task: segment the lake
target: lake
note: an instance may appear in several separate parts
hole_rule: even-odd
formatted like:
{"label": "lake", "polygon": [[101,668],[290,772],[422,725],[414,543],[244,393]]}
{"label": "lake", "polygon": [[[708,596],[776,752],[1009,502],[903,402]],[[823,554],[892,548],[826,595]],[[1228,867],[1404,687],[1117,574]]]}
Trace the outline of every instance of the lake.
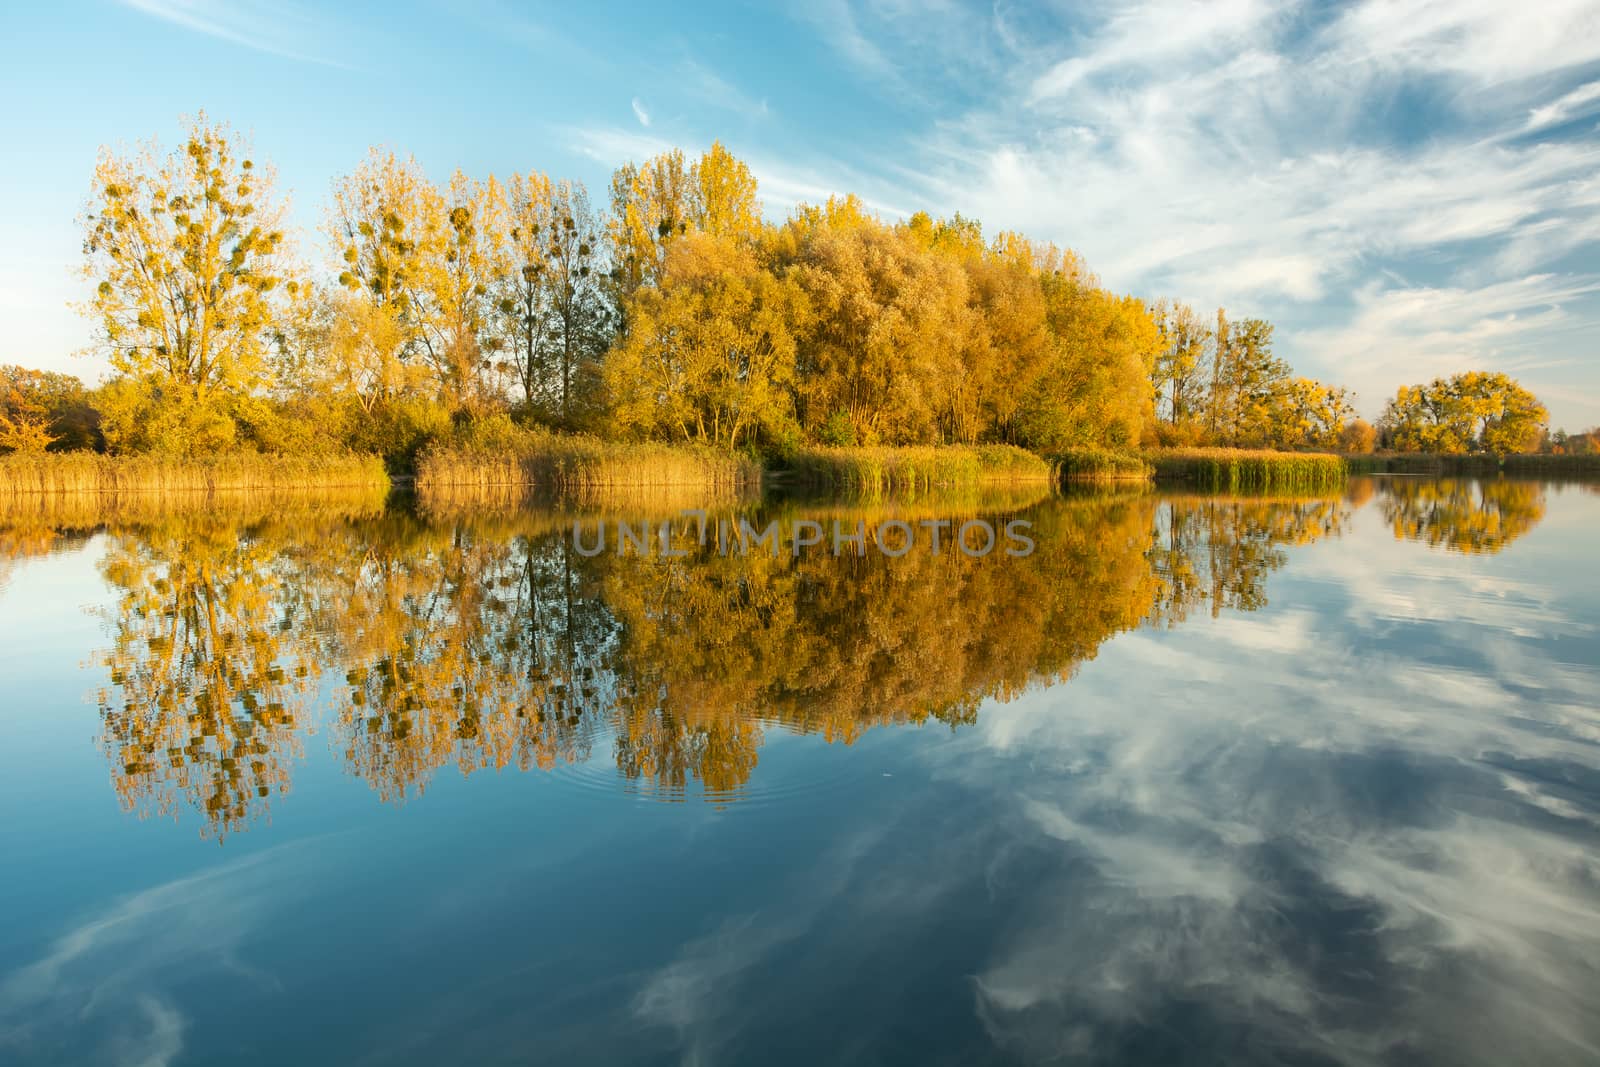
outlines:
{"label": "lake", "polygon": [[1058,496],[1024,490],[891,500],[715,500],[690,516],[676,499],[452,509],[367,500],[41,510],[0,520],[0,1061],[8,1064],[869,1063],[1592,1063],[1600,1056],[1600,486],[1393,477],[1361,479],[1326,497],[1227,497],[1125,488]]}

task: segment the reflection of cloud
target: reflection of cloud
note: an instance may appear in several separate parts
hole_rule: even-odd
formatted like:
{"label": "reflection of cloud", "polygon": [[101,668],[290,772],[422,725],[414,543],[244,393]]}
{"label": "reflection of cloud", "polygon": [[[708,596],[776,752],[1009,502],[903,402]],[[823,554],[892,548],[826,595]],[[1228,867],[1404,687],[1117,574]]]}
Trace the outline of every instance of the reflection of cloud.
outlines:
{"label": "reflection of cloud", "polygon": [[675,958],[645,978],[633,1002],[634,1014],[644,1022],[668,1026],[675,1030],[684,1050],[684,1063],[713,1063],[717,1049],[731,1043],[747,1019],[747,1007],[737,995],[748,985],[751,974],[775,954],[809,934],[815,935],[819,911],[849,885],[858,865],[881,840],[882,830],[846,839],[799,881],[791,898],[775,900],[769,910],[726,918],[715,931],[686,943]]}
{"label": "reflection of cloud", "polygon": [[[1315,599],[1321,609],[1201,622],[1171,633],[1120,636],[1070,685],[983,710],[971,744],[949,753],[942,772],[981,792],[1002,781],[1000,823],[1018,828],[1010,847],[1030,855],[1024,916],[976,973],[976,1007],[993,1040],[1020,1058],[1149,1059],[1236,1054],[1241,1040],[1265,1059],[1319,1057],[1360,1064],[1411,1052],[1444,1062],[1590,1062],[1600,1051],[1600,1006],[1587,995],[1600,979],[1600,865],[1594,848],[1600,816],[1594,669],[1551,659],[1552,638],[1594,642],[1594,613],[1576,607],[1580,591],[1481,570],[1481,561],[1420,556],[1418,547],[1370,535],[1304,552],[1281,578],[1275,601]],[[1253,636],[1282,626],[1297,632],[1292,658]],[[1128,676],[1143,678],[1136,714],[1121,696]],[[1025,758],[1032,772],[1019,788],[1011,763]],[[1291,599],[1281,582],[1303,583]]]}
{"label": "reflection of cloud", "polygon": [[236,947],[254,929],[277,880],[290,878],[282,869],[282,848],[267,850],[141,891],[90,917],[56,939],[44,956],[7,976],[0,989],[0,1059],[25,1064],[48,1048],[53,1059],[68,1054],[76,1060],[155,1067],[174,1062],[182,1052],[188,1019],[165,990],[177,981],[191,982],[209,970],[240,975],[270,987],[271,979],[252,972],[236,958]]}

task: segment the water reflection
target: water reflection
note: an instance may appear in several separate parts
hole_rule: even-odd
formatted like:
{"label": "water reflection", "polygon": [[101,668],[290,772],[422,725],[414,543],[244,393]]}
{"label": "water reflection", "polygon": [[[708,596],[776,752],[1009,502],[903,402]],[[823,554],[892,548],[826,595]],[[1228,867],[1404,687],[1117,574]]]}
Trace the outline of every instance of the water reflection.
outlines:
{"label": "water reflection", "polygon": [[1545,514],[1545,487],[1542,483],[1501,479],[1409,478],[1397,477],[1381,479],[1380,508],[1397,538],[1424,541],[1430,545],[1464,553],[1496,553],[1535,527]]}
{"label": "water reflection", "polygon": [[[7,824],[30,876],[10,889],[17,974],[0,978],[0,1060],[98,1062],[135,1048],[150,1062],[863,1062],[1593,1062],[1600,1040],[1594,961],[1600,957],[1595,688],[1600,623],[1587,561],[1595,498],[1549,490],[1543,535],[1471,560],[1395,532],[1388,506],[1409,487],[1378,478],[1325,498],[1223,498],[1150,492],[862,503],[721,501],[711,517],[780,523],[1024,517],[1035,524],[1033,556],[720,554],[676,518],[686,556],[582,556],[571,547],[573,518],[660,522],[678,514],[675,500],[463,513],[328,507],[260,515],[130,516],[71,528],[19,524],[0,543],[17,565],[9,607],[35,595],[33,557],[94,541],[76,557],[104,578],[101,735],[113,779],[130,810],[176,812],[184,829],[127,826],[102,791],[72,805],[102,763],[72,720],[37,770],[13,763],[7,781],[73,815]],[[1508,510],[1496,482],[1465,495],[1473,507]],[[692,803],[618,804],[619,788]],[[193,826],[229,841],[225,856],[188,839]],[[1463,499],[1444,484],[1417,499]]]}
{"label": "water reflection", "polygon": [[[800,552],[722,554],[675,511],[528,509],[471,517],[323,510],[253,520],[217,513],[111,523],[99,569],[116,598],[107,611],[101,741],[122,804],[136,813],[199,811],[213,836],[243,829],[289,788],[309,730],[324,723],[343,764],[387,802],[420,795],[438,769],[546,769],[585,761],[608,747],[624,784],[662,796],[736,800],[755,774],[766,730],[814,733],[846,745],[879,724],[971,724],[984,700],[1009,700],[1034,685],[1065,680],[1111,636],[1146,624],[1177,625],[1195,608],[1251,610],[1266,602],[1266,577],[1284,562],[1284,548],[1337,534],[1351,511],[1347,500],[1170,497],[1141,492],[1062,499],[923,501],[885,503],[728,505],[710,521],[778,522],[786,547],[798,522],[874,527],[884,520],[1030,522],[1035,549],[1031,556],[973,555],[920,543],[904,556],[832,554],[826,544]],[[685,556],[576,552],[572,523],[677,521]]]}
{"label": "water reflection", "polygon": [[[1111,636],[1143,626],[1175,627],[1194,613],[1250,612],[1267,604],[1268,580],[1293,547],[1340,535],[1375,484],[1363,479],[1342,496],[1221,498],[1130,490],[1057,497],[1038,493],[848,503],[723,501],[710,510],[710,524],[779,524],[783,552],[723,552],[669,501],[508,508],[499,512],[382,510],[374,500],[290,510],[262,520],[243,505],[199,514],[112,514],[100,569],[116,599],[108,610],[101,740],[122,805],[139,813],[203,812],[208,835],[239,831],[288,790],[309,729],[324,722],[343,764],[387,802],[420,795],[439,768],[544,770],[584,762],[609,749],[625,785],[672,799],[694,792],[718,801],[735,800],[753,779],[766,730],[812,733],[847,744],[878,724],[971,724],[984,700],[1008,701],[1032,686],[1065,680]],[[1497,551],[1543,516],[1543,490],[1537,483],[1382,480],[1375,487],[1379,509],[1396,534],[1467,551]],[[959,524],[978,516],[998,528],[1019,517],[1032,525],[1033,554],[973,556],[920,542],[902,556],[788,550],[797,523],[873,530],[886,519]],[[576,551],[572,523],[678,524],[683,555]],[[0,545],[8,559],[47,552],[84,532],[43,515],[7,527]]]}

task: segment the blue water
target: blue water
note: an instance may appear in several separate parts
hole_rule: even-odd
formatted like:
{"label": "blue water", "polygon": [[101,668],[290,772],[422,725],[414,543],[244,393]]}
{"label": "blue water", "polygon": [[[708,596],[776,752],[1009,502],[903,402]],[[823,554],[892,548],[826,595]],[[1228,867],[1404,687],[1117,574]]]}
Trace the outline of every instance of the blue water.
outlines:
{"label": "blue water", "polygon": [[[880,513],[1030,520],[1039,546],[1032,556],[728,556],[582,558],[571,551],[570,511],[451,515],[357,508],[0,522],[0,1063],[12,1064],[863,1063],[1590,1063],[1600,1057],[1600,577],[1593,564],[1600,498],[1592,486],[1374,479],[1329,499],[1250,499],[1125,492],[1085,498],[887,505]],[[840,513],[815,503],[758,506],[783,520]]]}

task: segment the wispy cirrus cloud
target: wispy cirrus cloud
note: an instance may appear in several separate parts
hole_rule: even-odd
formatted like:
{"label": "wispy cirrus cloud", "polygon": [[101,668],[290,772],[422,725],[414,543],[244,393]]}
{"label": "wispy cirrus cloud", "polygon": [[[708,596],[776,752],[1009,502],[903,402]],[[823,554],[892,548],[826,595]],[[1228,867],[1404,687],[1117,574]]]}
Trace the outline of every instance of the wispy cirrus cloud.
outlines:
{"label": "wispy cirrus cloud", "polygon": [[317,52],[304,50],[303,42],[324,39],[326,35],[317,15],[290,4],[270,4],[248,0],[238,3],[219,4],[206,0],[118,0],[127,7],[176,26],[257,51],[299,61],[343,68],[348,64]]}
{"label": "wispy cirrus cloud", "polygon": [[[826,38],[864,70],[893,69],[899,77],[941,77],[946,94],[967,97],[976,71],[992,79],[987,92],[942,114],[913,141],[912,155],[877,161],[880,171],[903,190],[894,199],[942,213],[957,211],[1079,249],[1110,285],[1149,296],[1167,295],[1277,321],[1280,351],[1306,373],[1355,384],[1374,407],[1398,384],[1393,373],[1326,342],[1338,335],[1366,354],[1397,337],[1361,332],[1378,294],[1416,287],[1390,298],[1395,305],[1450,306],[1458,316],[1436,354],[1490,369],[1567,362],[1579,369],[1529,382],[1574,400],[1555,411],[1556,420],[1597,421],[1600,410],[1581,406],[1574,379],[1600,377],[1597,353],[1583,348],[1570,327],[1600,317],[1592,286],[1600,249],[1600,140],[1571,128],[1600,107],[1600,9],[1585,0],[1553,0],[1533,13],[1489,0],[1368,2],[1341,7],[1260,0],[1139,0],[1074,17],[997,12],[985,32],[974,28],[970,11],[922,11],[913,29],[891,3],[862,2],[841,25],[868,39]],[[1497,308],[1507,292],[1545,292],[1556,302],[1526,304],[1510,330]]]}
{"label": "wispy cirrus cloud", "polygon": [[748,119],[766,119],[772,114],[766,97],[754,98],[703,64],[691,59],[682,63],[676,73],[681,76],[680,86],[698,103],[729,112]]}

